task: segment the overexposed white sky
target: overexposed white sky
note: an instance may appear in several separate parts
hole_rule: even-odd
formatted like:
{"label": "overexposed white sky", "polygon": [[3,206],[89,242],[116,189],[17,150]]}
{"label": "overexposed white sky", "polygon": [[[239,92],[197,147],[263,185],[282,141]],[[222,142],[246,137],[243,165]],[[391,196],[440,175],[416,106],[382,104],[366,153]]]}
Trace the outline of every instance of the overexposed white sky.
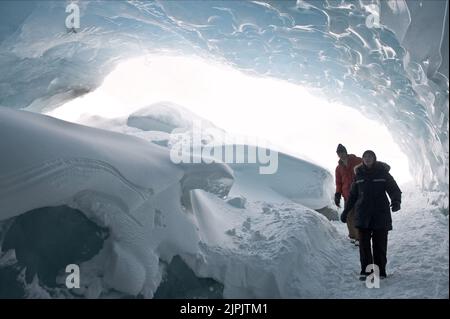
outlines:
{"label": "overexposed white sky", "polygon": [[389,163],[392,168],[391,173],[400,184],[411,180],[407,158],[394,142],[386,127],[377,122],[368,119],[355,109],[314,96],[303,87],[280,80],[250,76],[228,66],[194,57],[164,56],[151,55],[122,62],[111,74],[106,77],[103,84],[96,91],[71,101],[48,114],[75,123],[82,114],[90,114],[110,118],[125,116],[145,106],[162,101],[168,101],[181,105],[229,132],[236,135],[252,136],[269,141],[281,150],[314,162],[328,169],[333,173],[338,159],[335,151],[338,143],[344,144],[349,152],[361,156],[366,149],[374,150],[379,160]]}

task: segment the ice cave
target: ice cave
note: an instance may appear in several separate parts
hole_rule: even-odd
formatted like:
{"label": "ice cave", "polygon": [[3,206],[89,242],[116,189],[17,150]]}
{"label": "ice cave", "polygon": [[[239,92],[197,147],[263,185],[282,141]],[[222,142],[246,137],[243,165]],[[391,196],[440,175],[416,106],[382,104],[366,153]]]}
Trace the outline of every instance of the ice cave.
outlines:
{"label": "ice cave", "polygon": [[[448,0],[260,0],[48,1],[0,1],[0,298],[449,298],[448,212],[449,176],[449,91]],[[336,206],[336,144],[353,145],[351,152],[362,158],[363,150],[374,149],[380,160],[387,163],[402,192],[401,210],[392,213],[393,230],[389,233],[387,275],[379,289],[369,289],[355,279],[359,273],[359,248],[348,242],[346,225],[339,220],[344,208]],[[79,269],[79,282],[69,288],[66,266],[74,263]],[[184,150],[187,142],[188,161],[174,161],[174,149]],[[200,125],[204,135],[196,135]]]}

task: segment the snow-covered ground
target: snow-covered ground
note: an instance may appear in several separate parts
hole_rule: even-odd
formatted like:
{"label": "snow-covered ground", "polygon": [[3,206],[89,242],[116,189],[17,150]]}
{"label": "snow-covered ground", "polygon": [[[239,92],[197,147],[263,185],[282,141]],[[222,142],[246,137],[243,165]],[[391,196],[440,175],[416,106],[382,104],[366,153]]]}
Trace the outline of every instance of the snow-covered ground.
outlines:
{"label": "snow-covered ground", "polygon": [[[342,271],[336,274],[337,280],[336,287],[342,287],[334,291],[333,296],[339,298],[449,298],[449,226],[448,209],[445,216],[443,210],[439,208],[439,193],[425,193],[413,185],[399,185],[403,192],[402,197],[402,210],[392,214],[393,220],[393,230],[389,233],[387,270],[388,278],[380,282],[380,288],[367,289],[365,284],[352,280],[356,276],[359,269],[359,258],[358,249],[349,244],[347,249],[343,249],[341,257],[347,260]],[[343,237],[348,233],[345,225],[336,223],[335,225]]]}
{"label": "snow-covered ground", "polygon": [[[402,210],[393,214],[394,229],[391,233],[388,251],[388,273],[393,275],[382,281],[380,289],[369,289],[356,278],[359,271],[358,250],[346,240],[346,226],[339,222],[332,222],[314,210],[331,204],[332,177],[329,172],[311,163],[281,154],[278,173],[265,177],[256,173],[256,164],[173,164],[169,158],[170,138],[160,131],[142,131],[142,125],[170,128],[187,123],[168,116],[150,116],[151,121],[136,118],[140,113],[134,114],[134,123],[138,122],[141,129],[129,127],[127,119],[107,120],[87,117],[83,120],[94,126],[106,128],[110,131],[70,123],[42,115],[0,108],[0,136],[0,148],[4,151],[0,168],[0,222],[38,207],[66,204],[82,211],[92,220],[112,231],[103,249],[97,256],[81,265],[83,287],[76,292],[79,296],[107,298],[122,294],[152,297],[163,279],[166,264],[177,254],[200,277],[210,277],[224,285],[223,297],[231,298],[448,298],[448,219],[439,208],[443,200],[440,193],[423,193],[412,186],[405,186]],[[34,282],[27,287],[28,297],[49,297],[48,292]],[[0,266],[10,263],[14,258],[11,252],[0,255]],[[51,291],[50,296],[62,297],[57,291]],[[149,119],[148,111],[142,115]]]}

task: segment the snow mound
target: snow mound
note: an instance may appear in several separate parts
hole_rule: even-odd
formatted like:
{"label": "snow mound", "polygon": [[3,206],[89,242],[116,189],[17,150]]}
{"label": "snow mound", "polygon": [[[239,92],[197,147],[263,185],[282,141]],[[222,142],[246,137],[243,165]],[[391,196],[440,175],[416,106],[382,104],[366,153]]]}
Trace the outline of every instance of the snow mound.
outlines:
{"label": "snow mound", "polygon": [[264,202],[249,203],[248,208],[244,210],[233,207],[216,197],[201,190],[195,190],[192,195],[195,199],[193,210],[201,228],[210,230],[205,235],[208,242],[215,245],[200,245],[207,261],[200,265],[187,259],[188,264],[197,269],[200,276],[213,278],[225,283],[224,298],[315,298],[328,296],[331,288],[326,278],[332,275],[340,264],[339,252],[343,244],[343,239],[322,215],[299,204],[271,204]]}
{"label": "snow mound", "polygon": [[[101,227],[108,227],[110,234],[99,254],[80,265],[83,287],[73,293],[90,298],[107,297],[118,291],[123,294],[153,297],[163,278],[164,268],[161,261],[168,265],[177,254],[198,276],[211,278],[224,285],[224,297],[253,296],[284,297],[320,296],[327,291],[326,282],[318,278],[337,266],[340,241],[337,233],[323,216],[301,205],[295,203],[271,207],[262,202],[249,200],[245,208],[235,208],[225,201],[235,182],[235,174],[229,164],[221,163],[172,164],[168,149],[135,137],[69,123],[39,114],[0,108],[0,134],[8,138],[0,139],[0,149],[4,151],[0,168],[0,221],[7,221],[32,209],[48,206],[65,205],[79,210]],[[29,296],[44,293],[37,283],[33,282],[27,289]]]}
{"label": "snow mound", "polygon": [[170,133],[175,129],[192,129],[196,122],[201,122],[203,127],[213,127],[213,124],[201,118],[179,105],[169,102],[159,102],[146,107],[145,107],[129,115],[127,122],[128,126],[137,128],[146,131],[158,131]]}
{"label": "snow mound", "polygon": [[334,193],[333,184],[333,176],[325,169],[309,162],[280,152],[278,152],[278,170],[273,174],[259,174],[259,164],[245,163],[247,164],[229,164],[235,173],[235,182],[229,196],[237,196],[239,195],[256,200],[262,200],[270,198],[273,201],[283,202],[287,199],[293,202],[301,204],[312,209],[319,209],[330,205],[332,197]]}
{"label": "snow mound", "polygon": [[[0,221],[22,214],[34,208],[66,204],[80,210],[103,227],[109,227],[112,237],[105,243],[103,264],[104,287],[112,288],[127,294],[141,293],[150,298],[158,286],[161,278],[158,255],[148,245],[153,242],[154,250],[159,243],[148,230],[153,229],[155,197],[167,190],[180,192],[179,183],[184,174],[182,169],[171,163],[165,149],[138,138],[77,125],[32,113],[0,108],[0,135],[11,137],[0,140],[0,148],[8,155],[2,158],[2,164],[0,168],[0,204],[1,212]],[[179,243],[173,233],[175,240],[174,246],[181,244],[183,251],[195,252],[195,239],[191,240],[192,246],[190,251],[183,240]],[[189,234],[189,225],[183,225],[185,236]],[[183,218],[178,218],[177,223],[183,223]]]}
{"label": "snow mound", "polygon": [[3,218],[9,218],[34,208],[62,204],[69,199],[90,190],[96,190],[98,196],[113,197],[130,218],[135,218],[129,213],[154,195],[177,181],[184,175],[182,171],[170,162],[167,152],[162,148],[137,138],[65,122],[46,116],[4,108],[0,108],[0,116],[1,120],[0,133],[3,137],[0,142],[0,147],[7,156],[3,156],[0,168],[0,195]]}

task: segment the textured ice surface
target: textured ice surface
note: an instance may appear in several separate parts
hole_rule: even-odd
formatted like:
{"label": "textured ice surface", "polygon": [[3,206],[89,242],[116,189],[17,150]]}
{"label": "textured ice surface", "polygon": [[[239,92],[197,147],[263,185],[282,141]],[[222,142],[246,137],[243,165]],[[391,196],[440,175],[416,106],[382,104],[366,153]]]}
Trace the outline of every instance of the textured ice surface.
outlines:
{"label": "textured ice surface", "polygon": [[275,77],[316,88],[331,99],[336,99],[356,108],[387,126],[401,148],[409,157],[412,170],[417,182],[426,187],[448,190],[448,7],[448,1],[381,1],[378,8],[380,25],[373,24],[378,1],[301,1],[156,1],[104,2],[84,1],[79,3],[82,14],[81,28],[75,32],[66,30],[62,21],[66,20],[65,1],[2,1],[0,13],[0,105],[17,108],[29,107],[35,110],[50,109],[68,100],[95,89],[120,60],[147,53],[192,54],[223,61],[252,74]]}

